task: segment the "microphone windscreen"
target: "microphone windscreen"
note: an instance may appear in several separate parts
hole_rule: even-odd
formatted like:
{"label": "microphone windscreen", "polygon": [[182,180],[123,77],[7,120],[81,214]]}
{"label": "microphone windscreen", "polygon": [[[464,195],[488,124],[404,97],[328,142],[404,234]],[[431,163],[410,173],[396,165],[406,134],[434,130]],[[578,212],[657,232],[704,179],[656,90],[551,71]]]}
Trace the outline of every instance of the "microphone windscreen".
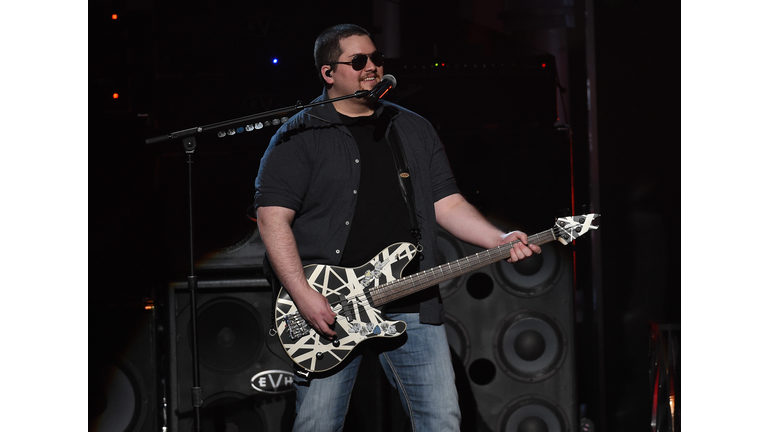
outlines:
{"label": "microphone windscreen", "polygon": [[382,81],[387,80],[391,81],[392,83],[391,88],[395,89],[397,82],[394,76],[390,74],[386,74],[382,77]]}
{"label": "microphone windscreen", "polygon": [[383,76],[381,80],[371,91],[368,97],[370,99],[379,99],[391,89],[395,88],[396,84],[396,80],[393,75],[388,74]]}

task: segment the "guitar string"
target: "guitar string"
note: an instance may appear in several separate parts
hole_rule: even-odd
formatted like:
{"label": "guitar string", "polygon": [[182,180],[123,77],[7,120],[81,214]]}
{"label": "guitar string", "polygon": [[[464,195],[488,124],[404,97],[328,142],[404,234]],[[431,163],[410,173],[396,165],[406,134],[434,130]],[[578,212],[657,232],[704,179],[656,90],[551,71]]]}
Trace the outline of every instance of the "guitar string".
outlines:
{"label": "guitar string", "polygon": [[[443,282],[502,260],[508,256],[510,248],[521,241],[516,240],[509,243],[459,259],[451,263],[447,263],[434,268],[423,271],[409,277],[389,282],[376,288],[377,299],[382,305],[423,289]],[[529,236],[529,242],[538,245],[554,240],[553,233],[549,230]],[[400,285],[400,288],[389,289],[387,285]],[[452,264],[456,264],[457,269],[452,268]],[[440,271],[440,276],[436,276],[436,271]],[[412,286],[407,286],[410,280]]]}
{"label": "guitar string", "polygon": [[[457,276],[452,276],[457,270],[450,269],[450,265],[455,263],[459,266],[458,273],[465,269],[469,269],[466,271],[473,271],[472,267],[484,262],[491,263],[496,261],[486,257],[486,261],[481,260],[461,269],[460,261],[465,260],[468,264],[473,257],[476,260],[481,253],[486,253],[497,250],[520,241],[516,240],[507,244],[470,256],[462,258],[451,263],[447,263],[434,268],[422,271],[418,273],[373,287],[367,291],[371,296],[374,301],[394,297],[391,295],[382,295],[383,292],[389,292],[394,294],[398,294],[409,291],[418,286],[423,286],[424,283],[434,279],[424,277],[430,272],[434,275],[435,270],[440,270],[441,273],[445,273],[444,266],[448,266],[448,276],[442,275],[434,280],[430,285],[435,283],[444,276],[447,280]],[[367,297],[365,293],[351,297],[361,303],[361,299]],[[382,305],[401,297],[395,297],[381,303]],[[401,285],[400,289],[388,289],[394,285]],[[342,301],[332,302],[332,306],[339,305]],[[410,282],[412,287],[405,286]],[[479,268],[488,264],[482,264]],[[413,283],[416,279],[419,283]]]}
{"label": "guitar string", "polygon": [[[430,269],[371,288],[368,292],[375,304],[383,305],[433,285],[438,284],[504,259],[509,249],[521,240],[515,240],[506,244],[459,259]],[[529,236],[529,243],[540,245],[554,240],[554,233],[551,229],[547,231]],[[354,299],[359,305],[366,296],[363,292],[346,300]],[[331,307],[341,304],[342,301],[332,302]],[[450,268],[452,264],[456,264],[457,269]],[[435,276],[436,271],[440,271],[440,276]],[[460,266],[464,261],[468,266]],[[392,290],[392,285],[400,285]],[[410,281],[411,287],[407,286]]]}
{"label": "guitar string", "polygon": [[[522,240],[517,240],[454,261],[458,268],[458,274],[454,275],[456,271],[450,268],[452,263],[447,263],[418,273],[407,277],[394,280],[377,287],[373,287],[369,292],[374,302],[384,300],[380,305],[384,305],[392,301],[423,289],[428,285],[435,285],[499,261],[505,257],[508,248],[512,247]],[[557,240],[558,236],[567,233],[567,239],[577,239],[581,234],[573,235],[574,228],[568,229],[555,225],[554,227],[546,231],[529,236],[529,243],[540,245]],[[350,298],[355,300],[355,304],[367,311],[371,309],[375,309],[374,305],[361,303],[366,296],[365,292]],[[382,296],[382,293],[389,285],[401,285],[400,289],[388,290],[391,294]],[[463,259],[471,266],[462,269],[460,264]],[[435,277],[435,270],[440,270],[441,277]],[[411,281],[411,288],[404,287],[407,281]],[[444,266],[448,266],[448,275],[444,274]],[[433,276],[424,279],[430,271]],[[343,301],[337,301],[331,305],[338,305]],[[412,281],[419,280],[418,285]],[[539,240],[544,237],[543,241]]]}

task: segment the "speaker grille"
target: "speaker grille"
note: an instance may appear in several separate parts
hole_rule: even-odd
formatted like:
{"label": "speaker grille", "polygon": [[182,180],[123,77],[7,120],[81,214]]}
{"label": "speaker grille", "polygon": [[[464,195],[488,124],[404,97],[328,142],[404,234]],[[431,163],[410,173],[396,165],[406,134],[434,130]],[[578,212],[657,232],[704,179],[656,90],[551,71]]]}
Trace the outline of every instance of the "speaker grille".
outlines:
{"label": "speaker grille", "polygon": [[[251,366],[261,353],[263,345],[263,336],[264,332],[261,323],[262,319],[256,310],[240,299],[229,297],[223,297],[208,302],[199,308],[197,321],[199,358],[202,365],[214,371],[224,373],[236,373],[244,370]],[[191,321],[188,327],[188,333],[192,338]]]}
{"label": "speaker grille", "polygon": [[[197,297],[198,352],[200,363],[200,387],[202,391],[201,424],[203,432],[256,431],[282,431],[292,425],[294,393],[291,386],[282,381],[281,394],[265,392],[253,385],[253,380],[261,374],[268,373],[272,379],[283,378],[292,374],[290,362],[276,338],[267,335],[272,312],[271,293],[264,279],[222,279],[201,281]],[[176,306],[170,311],[170,373],[171,379],[170,432],[184,432],[192,430],[194,419],[194,409],[190,395],[194,373],[191,342],[191,299],[188,291],[182,288],[183,284],[173,284],[168,287],[171,303]]]}
{"label": "speaker grille", "polygon": [[[467,430],[488,430],[524,432],[549,431],[567,431],[576,427],[576,409],[574,383],[572,312],[572,267],[569,251],[555,244],[543,248],[543,260],[527,268],[502,262],[469,273],[452,295],[444,300],[446,311],[446,328],[450,344],[455,354],[454,366],[459,387],[462,410],[468,414],[465,420]],[[461,245],[469,253],[476,253],[473,247]]]}

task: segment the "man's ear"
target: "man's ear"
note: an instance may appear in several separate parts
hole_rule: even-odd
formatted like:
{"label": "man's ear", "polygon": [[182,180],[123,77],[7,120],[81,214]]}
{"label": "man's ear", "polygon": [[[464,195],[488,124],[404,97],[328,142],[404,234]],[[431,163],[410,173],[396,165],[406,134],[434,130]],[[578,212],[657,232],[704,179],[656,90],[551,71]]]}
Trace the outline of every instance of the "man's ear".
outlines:
{"label": "man's ear", "polygon": [[330,65],[323,65],[321,69],[321,76],[326,83],[327,85],[333,84],[332,71]]}

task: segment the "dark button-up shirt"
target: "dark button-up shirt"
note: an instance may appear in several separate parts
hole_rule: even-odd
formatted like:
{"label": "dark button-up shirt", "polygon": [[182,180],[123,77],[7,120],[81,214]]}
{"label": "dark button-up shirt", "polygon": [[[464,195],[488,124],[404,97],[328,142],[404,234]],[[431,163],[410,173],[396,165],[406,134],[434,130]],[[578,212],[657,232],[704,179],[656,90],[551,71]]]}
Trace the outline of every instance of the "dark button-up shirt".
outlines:
{"label": "dark button-up shirt", "polygon": [[[314,264],[338,265],[343,254],[355,210],[361,170],[360,156],[354,138],[344,125],[332,104],[328,103],[304,109],[282,125],[273,137],[261,161],[256,181],[255,206],[279,206],[294,210],[296,214],[292,228],[303,265]],[[395,111],[385,136],[389,139],[392,126],[396,125],[410,171],[416,204],[416,213],[421,231],[424,260],[420,263],[423,270],[436,266],[437,239],[436,234],[437,225],[434,209],[434,202],[459,191],[450,168],[443,146],[431,124],[424,118],[404,108],[386,101],[380,101],[377,112],[387,108]],[[420,304],[420,321],[427,323],[439,323],[443,321],[444,312],[439,297]],[[314,101],[329,99],[326,92]]]}

